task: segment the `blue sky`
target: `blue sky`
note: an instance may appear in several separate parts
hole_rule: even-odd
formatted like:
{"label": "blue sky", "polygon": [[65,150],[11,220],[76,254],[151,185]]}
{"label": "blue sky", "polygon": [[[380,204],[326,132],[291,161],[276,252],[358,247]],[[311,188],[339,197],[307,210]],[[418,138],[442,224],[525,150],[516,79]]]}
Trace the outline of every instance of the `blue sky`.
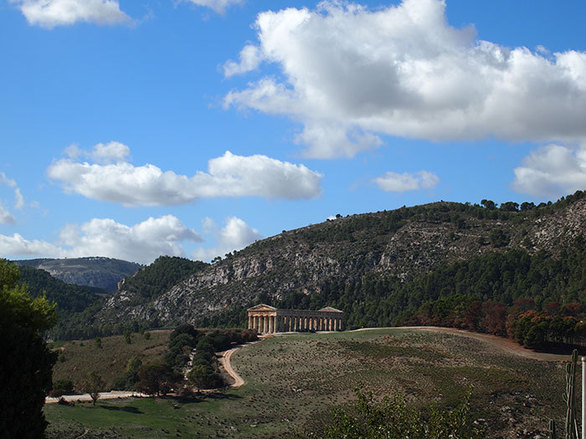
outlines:
{"label": "blue sky", "polygon": [[0,256],[10,258],[105,256],[149,263],[162,253],[208,260],[264,237],[325,220],[328,216],[370,212],[442,200],[478,202],[485,197],[499,202],[553,200],[586,186],[586,6],[583,1],[427,0],[336,2],[225,0],[0,0]]}

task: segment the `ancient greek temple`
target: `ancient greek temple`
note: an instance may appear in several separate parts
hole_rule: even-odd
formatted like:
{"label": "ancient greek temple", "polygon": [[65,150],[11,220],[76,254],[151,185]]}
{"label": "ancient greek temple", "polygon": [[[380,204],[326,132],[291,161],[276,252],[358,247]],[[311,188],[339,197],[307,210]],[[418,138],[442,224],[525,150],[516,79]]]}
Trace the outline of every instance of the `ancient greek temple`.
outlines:
{"label": "ancient greek temple", "polygon": [[279,332],[318,331],[335,331],[342,330],[342,324],[343,312],[337,309],[330,307],[326,307],[316,311],[310,310],[302,310],[280,309],[264,304],[260,304],[248,309],[248,328],[257,330],[258,333],[263,334]]}

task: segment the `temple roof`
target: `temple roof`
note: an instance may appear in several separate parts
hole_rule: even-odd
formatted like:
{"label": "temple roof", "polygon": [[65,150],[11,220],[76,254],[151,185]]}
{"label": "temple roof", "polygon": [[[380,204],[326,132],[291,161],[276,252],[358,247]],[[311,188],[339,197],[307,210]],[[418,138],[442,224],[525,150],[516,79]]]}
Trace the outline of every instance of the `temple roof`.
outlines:
{"label": "temple roof", "polygon": [[331,307],[328,306],[321,309],[318,311],[329,312],[333,312],[342,313],[344,312],[335,308]]}
{"label": "temple roof", "polygon": [[258,304],[248,309],[248,311],[259,311],[264,310],[271,311],[275,311],[278,309],[276,308],[266,304]]}

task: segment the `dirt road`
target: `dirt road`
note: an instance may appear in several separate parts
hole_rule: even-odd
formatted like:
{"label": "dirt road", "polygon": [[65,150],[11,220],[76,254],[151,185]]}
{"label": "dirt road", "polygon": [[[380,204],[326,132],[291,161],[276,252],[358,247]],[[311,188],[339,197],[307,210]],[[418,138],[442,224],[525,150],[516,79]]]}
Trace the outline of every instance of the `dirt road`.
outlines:
{"label": "dirt road", "polygon": [[[103,400],[124,398],[135,397],[148,397],[148,395],[139,392],[123,391],[113,391],[109,392],[100,392],[98,401]],[[90,395],[86,393],[87,394],[71,395],[63,395],[61,398],[68,402],[88,402],[92,401]],[[57,403],[60,398],[56,397],[45,397],[45,404]]]}
{"label": "dirt road", "polygon": [[237,347],[224,352],[222,356],[219,358],[219,362],[227,373],[234,379],[234,383],[230,384],[232,388],[236,388],[241,386],[245,384],[245,382],[242,378],[233,368],[231,364],[231,357],[233,353],[237,351],[241,347]]}

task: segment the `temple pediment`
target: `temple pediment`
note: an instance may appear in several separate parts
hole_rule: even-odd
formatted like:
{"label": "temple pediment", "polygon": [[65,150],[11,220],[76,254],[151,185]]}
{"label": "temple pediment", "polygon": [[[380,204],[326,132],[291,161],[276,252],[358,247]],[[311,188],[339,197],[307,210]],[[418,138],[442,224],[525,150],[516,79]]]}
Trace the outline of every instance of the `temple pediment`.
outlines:
{"label": "temple pediment", "polygon": [[343,313],[343,311],[337,309],[332,307],[325,307],[321,309],[318,311],[323,312],[332,312]]}
{"label": "temple pediment", "polygon": [[248,309],[248,311],[259,311],[257,312],[266,311],[277,311],[277,308],[273,307],[269,305],[264,304],[261,304],[257,305]]}

